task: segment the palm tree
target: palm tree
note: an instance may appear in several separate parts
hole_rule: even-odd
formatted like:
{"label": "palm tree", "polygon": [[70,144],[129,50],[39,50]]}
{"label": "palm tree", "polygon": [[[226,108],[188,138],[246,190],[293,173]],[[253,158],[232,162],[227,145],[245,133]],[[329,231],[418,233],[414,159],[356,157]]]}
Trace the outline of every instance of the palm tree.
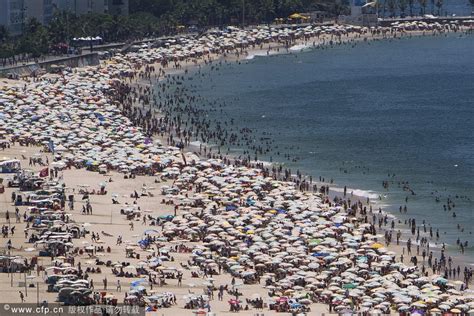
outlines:
{"label": "palm tree", "polygon": [[382,11],[383,3],[382,3],[379,1],[377,1],[375,5],[375,9],[377,14],[377,16],[380,16],[378,17],[382,16]]}
{"label": "palm tree", "polygon": [[443,0],[436,0],[436,6],[438,10],[438,16],[442,15],[441,14],[441,9],[443,5]]}
{"label": "palm tree", "polygon": [[383,18],[385,18],[386,6],[387,8],[386,0],[382,0],[384,1],[380,4],[381,11],[382,9],[382,14]]}
{"label": "palm tree", "polygon": [[410,16],[413,16],[413,9],[415,0],[408,0],[409,9],[410,13]]}
{"label": "palm tree", "polygon": [[421,15],[424,15],[426,11],[427,1],[428,0],[418,0],[419,3],[422,9],[421,10]]}
{"label": "palm tree", "polygon": [[8,29],[3,25],[0,25],[0,58],[2,61],[2,63],[6,62],[5,59],[13,55],[13,46],[9,41],[10,37]]}
{"label": "palm tree", "polygon": [[336,16],[336,18],[343,12],[344,8],[344,6],[338,2],[336,1],[333,5],[331,9],[332,13]]}
{"label": "palm tree", "polygon": [[60,43],[64,43],[69,41],[68,35],[67,28],[68,21],[67,12],[60,12],[56,11],[53,15],[53,18],[49,24],[48,29],[51,39],[54,44]]}
{"label": "palm tree", "polygon": [[392,18],[395,17],[396,7],[396,0],[389,0],[388,3],[388,8]]}
{"label": "palm tree", "polygon": [[0,25],[0,43],[5,42],[9,39],[9,32],[7,28],[3,25]]}
{"label": "palm tree", "polygon": [[405,17],[405,13],[407,6],[407,0],[399,0],[398,7],[399,5],[400,12],[402,17]]}

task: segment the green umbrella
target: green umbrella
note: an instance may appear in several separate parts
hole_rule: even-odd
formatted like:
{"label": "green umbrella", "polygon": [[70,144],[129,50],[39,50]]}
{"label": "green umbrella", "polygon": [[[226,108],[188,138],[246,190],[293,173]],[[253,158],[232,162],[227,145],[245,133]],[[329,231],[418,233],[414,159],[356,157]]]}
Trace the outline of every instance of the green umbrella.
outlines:
{"label": "green umbrella", "polygon": [[315,246],[320,244],[321,243],[321,239],[313,239],[309,240],[309,245],[311,246]]}

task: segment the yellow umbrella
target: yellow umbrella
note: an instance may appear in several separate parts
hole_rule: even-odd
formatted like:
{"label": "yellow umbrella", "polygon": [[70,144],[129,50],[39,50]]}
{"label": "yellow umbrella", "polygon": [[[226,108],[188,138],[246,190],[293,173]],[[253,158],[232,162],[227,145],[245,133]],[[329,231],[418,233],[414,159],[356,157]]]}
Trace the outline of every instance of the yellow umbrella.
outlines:
{"label": "yellow umbrella", "polygon": [[289,18],[294,19],[298,19],[302,18],[302,15],[298,13],[295,13],[291,15],[290,14]]}
{"label": "yellow umbrella", "polygon": [[375,243],[371,245],[371,248],[374,249],[379,249],[385,247],[381,244],[379,243]]}
{"label": "yellow umbrella", "polygon": [[298,13],[295,13],[291,15],[288,17],[291,19],[307,19],[307,17],[302,15]]}

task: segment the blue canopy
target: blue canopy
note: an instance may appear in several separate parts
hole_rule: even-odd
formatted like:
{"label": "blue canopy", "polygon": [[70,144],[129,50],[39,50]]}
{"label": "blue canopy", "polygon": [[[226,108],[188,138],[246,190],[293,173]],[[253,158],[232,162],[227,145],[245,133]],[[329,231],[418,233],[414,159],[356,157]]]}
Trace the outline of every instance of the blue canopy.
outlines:
{"label": "blue canopy", "polygon": [[140,285],[138,286],[132,286],[134,290],[138,291],[140,292],[145,290],[145,287]]}
{"label": "blue canopy", "polygon": [[174,217],[173,215],[161,215],[163,216],[159,216],[159,218],[167,221],[171,221]]}
{"label": "blue canopy", "polygon": [[144,239],[139,241],[138,240],[138,244],[141,246],[145,246],[145,247],[149,245],[150,244],[148,240]]}
{"label": "blue canopy", "polygon": [[226,207],[226,211],[232,211],[237,209],[238,207],[235,205],[227,205]]}
{"label": "blue canopy", "polygon": [[102,122],[103,121],[105,121],[105,117],[100,113],[95,112],[94,114],[98,120]]}
{"label": "blue canopy", "polygon": [[255,205],[255,201],[252,199],[248,198],[246,201],[246,203],[248,206],[252,206]]}
{"label": "blue canopy", "polygon": [[140,285],[141,283],[146,282],[148,282],[144,279],[137,279],[139,280],[132,281],[131,284],[132,287],[136,287]]}

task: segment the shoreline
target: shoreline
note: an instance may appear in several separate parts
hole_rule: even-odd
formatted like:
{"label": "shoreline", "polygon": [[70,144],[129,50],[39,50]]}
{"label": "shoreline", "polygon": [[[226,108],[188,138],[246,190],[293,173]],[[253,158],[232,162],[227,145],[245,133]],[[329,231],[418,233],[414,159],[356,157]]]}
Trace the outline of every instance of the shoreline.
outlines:
{"label": "shoreline", "polygon": [[[167,73],[163,76],[178,76],[186,74],[190,71],[200,70],[202,66],[209,67],[223,62],[238,63],[243,62],[257,58],[263,58],[278,55],[298,54],[308,50],[313,50],[321,48],[325,49],[329,49],[333,46],[350,44],[357,45],[358,43],[376,41],[386,41],[423,38],[433,36],[454,36],[454,34],[460,34],[460,36],[472,36],[468,27],[454,32],[424,31],[412,31],[390,34],[369,35],[357,37],[340,38],[338,42],[334,41],[333,37],[314,40],[315,39],[300,39],[292,43],[290,47],[286,46],[281,43],[269,43],[267,50],[261,47],[242,51],[238,53],[220,55],[216,53],[206,61],[193,62],[189,64],[190,60],[185,60],[185,65],[178,69],[172,68],[170,69],[162,68]],[[385,204],[382,213],[385,216],[387,214],[396,220],[395,228],[409,233],[410,229],[397,215],[396,210],[386,210]],[[314,184],[321,186],[329,186],[329,196],[333,198],[340,196],[344,189],[343,185],[333,187],[332,183],[315,181]],[[406,248],[405,244],[408,239],[400,239],[400,245],[396,244],[389,244],[388,249],[394,251],[398,257],[402,254],[406,256]],[[474,266],[474,263],[470,263],[464,254],[454,256],[450,253],[454,259],[454,263],[464,268]],[[154,85],[142,79],[138,79],[134,84],[138,86],[142,85],[154,87]],[[365,201],[368,196],[353,194],[349,194],[357,201]],[[428,249],[433,249],[433,253],[440,255],[441,251],[442,245],[436,243],[436,246]],[[380,205],[379,200],[372,196],[370,200],[374,207],[374,209],[378,209]],[[277,162],[273,162],[258,160],[258,162],[272,165],[286,165]],[[201,143],[203,147],[212,148],[220,147],[214,144]],[[381,227],[382,233],[390,232],[390,228]],[[226,154],[225,157],[235,159],[235,154]],[[182,150],[187,151],[191,151],[191,146],[188,145]],[[416,256],[419,260],[424,262],[420,252]],[[155,85],[165,78],[161,78],[154,83]],[[164,137],[159,137],[160,141],[164,142]],[[296,179],[297,175],[293,173],[292,178]],[[415,246],[421,244],[416,240]],[[310,178],[306,174],[302,178]],[[296,47],[301,47],[301,49],[291,49]],[[152,66],[158,66],[158,64],[152,64]],[[359,189],[352,188],[357,192]],[[361,190],[363,191],[370,192],[370,190]]]}
{"label": "shoreline", "polygon": [[[367,41],[387,41],[413,39],[429,37],[460,36],[473,36],[469,32],[469,28],[455,33],[451,32],[446,33],[434,32],[428,34],[424,31],[409,32],[405,34],[397,35],[393,37],[382,35],[375,37],[360,37],[352,38],[350,37],[343,41],[332,44],[323,39],[317,44],[311,44],[313,40],[300,40],[293,43],[291,47],[286,49],[284,45],[270,46],[268,50],[256,48],[245,51],[240,58],[235,55],[221,56],[216,56],[205,66],[218,65],[223,61],[238,64],[254,58],[263,58],[278,55],[297,54],[303,52],[321,48],[326,49],[331,48],[332,45],[356,44]],[[368,193],[375,210],[382,206],[384,216],[386,213],[395,219],[395,229],[408,233],[406,237],[401,239],[401,243],[405,244],[408,238],[413,238],[414,236],[409,234],[411,228],[398,215],[395,204],[387,205],[377,198],[383,195],[383,191],[368,189],[348,188],[348,192],[352,191],[356,192],[353,196],[358,200],[363,201],[369,196],[363,195],[359,195],[356,191],[362,191]],[[473,266],[472,259],[466,254],[460,254],[458,249],[450,249],[447,254],[454,258],[454,262],[463,268]],[[185,66],[180,70],[173,69],[169,75],[178,77],[190,71],[191,72],[201,68],[202,63],[189,65],[187,60]],[[329,185],[332,198],[333,197],[340,195],[344,190],[344,184],[339,184],[333,185],[332,183],[315,181],[314,184],[319,186],[324,185]],[[434,254],[440,255],[443,245],[455,247],[455,245],[443,242],[441,237],[440,242],[433,241],[429,249],[432,249]],[[285,166],[285,163],[273,162],[262,160],[258,160],[259,163],[265,163],[271,166]],[[219,146],[215,144],[208,144],[202,143],[203,147],[212,148],[218,148]],[[137,85],[143,84],[148,86],[150,84],[138,79]],[[405,251],[404,246],[397,250],[398,255]],[[236,157],[236,152],[230,154],[226,154],[226,157]],[[302,49],[294,50],[290,48],[302,46]],[[183,150],[192,150],[189,146]],[[292,176],[295,180],[298,176],[294,174]],[[302,177],[308,179],[308,174]],[[390,231],[390,229],[383,229],[383,231]],[[244,148],[238,148],[241,152]],[[415,246],[420,244],[415,242]],[[233,147],[234,151],[238,149]],[[387,208],[394,208],[387,210]],[[419,256],[421,259],[421,252]]]}
{"label": "shoreline", "polygon": [[[85,177],[91,177],[92,179],[92,174],[89,172],[82,170],[79,170],[73,174],[79,174],[88,175]],[[121,224],[119,224],[123,227],[126,227],[127,223],[127,221],[126,220],[120,219]],[[164,205],[160,205],[160,207],[164,207],[168,212],[172,212],[172,211],[171,207],[165,207]],[[161,140],[163,145],[165,145],[167,141],[165,137],[164,139],[162,135]],[[112,218],[112,210],[111,208],[110,215],[110,221],[111,225],[113,220],[114,221],[116,220]],[[112,172],[113,176],[113,178],[120,177],[120,174],[116,174],[115,172]],[[107,218],[106,214],[102,213],[101,216],[105,218]],[[130,186],[126,184],[126,181],[125,184],[127,186],[126,190],[128,190]],[[165,184],[168,184],[172,181],[166,181]],[[142,179],[142,176],[139,176],[140,181]],[[152,180],[151,176],[147,181]],[[392,248],[388,247],[388,250],[393,249],[395,248]],[[86,218],[88,217],[84,216],[84,220],[88,219]],[[68,177],[68,181],[72,179]],[[69,174],[67,171],[64,173]],[[120,182],[119,180],[115,180],[115,181]],[[225,276],[229,276],[226,273]],[[255,313],[255,310],[251,311]],[[259,286],[259,287],[261,291],[261,287]],[[143,177],[144,180],[146,178],[144,177]],[[99,284],[100,282],[101,281],[97,282]],[[100,177],[98,178],[102,178],[104,177]],[[160,184],[161,188],[162,184]],[[82,216],[80,216],[81,218],[82,220]],[[77,180],[81,181],[80,179]],[[179,310],[183,311],[182,309]],[[154,137],[157,135],[153,136]]]}

